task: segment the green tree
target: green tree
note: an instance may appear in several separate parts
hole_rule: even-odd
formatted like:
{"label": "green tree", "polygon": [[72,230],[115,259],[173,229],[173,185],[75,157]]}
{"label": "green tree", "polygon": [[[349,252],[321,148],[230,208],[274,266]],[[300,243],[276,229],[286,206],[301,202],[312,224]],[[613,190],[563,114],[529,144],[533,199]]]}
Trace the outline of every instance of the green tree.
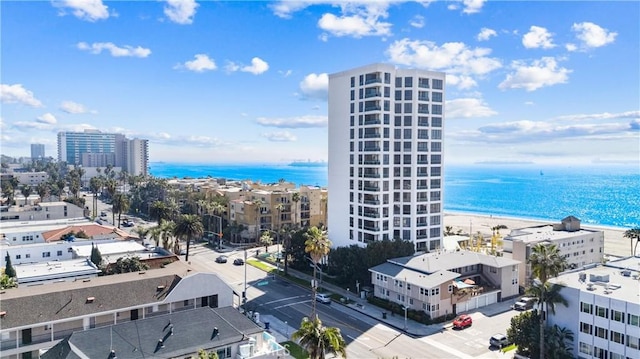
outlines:
{"label": "green tree", "polygon": [[559,293],[561,286],[548,283],[548,278],[555,277],[567,267],[566,259],[561,255],[557,246],[552,244],[537,244],[533,248],[530,256],[528,262],[531,266],[532,274],[538,281],[532,281],[532,285],[527,290],[529,294],[535,297],[540,306],[541,313],[539,327],[540,332],[539,337],[539,352],[542,358],[545,352],[545,327],[546,315],[548,308],[555,314],[555,303],[561,303],[566,305],[566,300]]}
{"label": "green tree", "polygon": [[187,245],[186,252],[185,261],[188,261],[190,248],[190,243],[193,238],[202,237],[204,231],[202,222],[199,216],[192,214],[183,214],[179,219],[175,227],[174,233],[177,238],[181,238],[185,240]]}
{"label": "green tree", "polygon": [[28,203],[28,198],[31,194],[32,192],[32,188],[29,184],[21,186],[21,193],[24,197],[25,201],[25,207]]}
{"label": "green tree", "polygon": [[141,262],[139,257],[132,257],[124,258],[120,257],[114,264],[110,266],[108,273],[111,274],[118,274],[123,273],[136,272],[149,269],[149,266],[146,264]]}
{"label": "green tree", "polygon": [[547,330],[546,344],[547,342],[547,349],[546,358],[563,359],[569,359],[574,358],[572,354],[574,335],[572,331],[566,328],[555,325]]}
{"label": "green tree", "polygon": [[[624,238],[628,238],[630,241],[631,251],[631,255],[635,257],[637,249],[638,244],[640,241],[640,227],[631,229],[625,231],[623,235]],[[636,241],[635,246],[634,248],[633,242],[634,238]]]}
{"label": "green tree", "polygon": [[215,352],[206,352],[205,350],[201,349],[199,349],[198,352],[198,358],[196,359],[218,359],[219,357],[217,353]]}
{"label": "green tree", "polygon": [[92,263],[96,265],[99,269],[102,265],[103,258],[97,246],[92,243],[92,247],[90,259]]}
{"label": "green tree", "polygon": [[507,330],[507,336],[510,342],[516,345],[518,353],[532,358],[539,356],[539,333],[538,326],[541,318],[536,310],[524,312],[511,318],[510,326]]}
{"label": "green tree", "polygon": [[305,253],[309,254],[314,265],[313,267],[312,304],[311,318],[316,318],[316,302],[315,298],[317,290],[317,282],[316,278],[318,265],[323,258],[328,255],[331,246],[331,242],[328,238],[327,232],[314,226],[308,229],[305,234],[306,241],[305,242]]}
{"label": "green tree", "polygon": [[[129,199],[126,194],[122,193],[118,193],[113,197],[112,208],[112,215],[114,218],[116,213],[118,214],[118,229],[121,225],[121,217],[122,213],[127,213],[129,209],[130,205]],[[115,222],[115,218],[113,219]]]}
{"label": "green tree", "polygon": [[161,224],[153,227],[152,226],[149,230],[149,236],[154,240],[156,247],[160,247],[160,241],[162,237],[162,228]]}
{"label": "green tree", "polygon": [[263,231],[259,241],[261,244],[265,246],[265,252],[268,252],[268,247],[273,244],[273,239],[271,235],[271,232],[267,231]]}
{"label": "green tree", "polygon": [[8,277],[10,276],[6,275],[5,270],[6,269],[2,268],[0,270],[0,289],[5,289],[17,287],[17,282],[16,278]]}
{"label": "green tree", "polygon": [[315,315],[315,319],[311,320],[307,317],[303,318],[300,328],[292,334],[292,339],[297,340],[302,347],[307,350],[310,359],[324,359],[326,354],[330,353],[335,355],[339,355],[343,358],[347,358],[346,349],[346,344],[342,336],[339,328],[331,327],[326,327],[322,325],[322,321]]}
{"label": "green tree", "polygon": [[49,195],[51,191],[49,184],[45,182],[40,182],[36,187],[36,192],[39,196],[41,201],[43,202]]}
{"label": "green tree", "polygon": [[89,183],[89,187],[90,191],[93,195],[93,205],[92,210],[93,208],[94,217],[97,217],[97,208],[98,194],[100,191],[102,187],[102,181],[101,177],[97,176],[95,176],[90,179]]}
{"label": "green tree", "polygon": [[7,251],[5,258],[5,274],[10,278],[16,278],[16,273],[15,269],[12,264],[10,255]]}
{"label": "green tree", "polygon": [[291,199],[294,204],[293,207],[292,211],[294,215],[293,222],[293,227],[296,228],[299,226],[297,213],[298,215],[299,211],[298,208],[299,210],[298,204],[301,200],[299,192],[294,192]]}

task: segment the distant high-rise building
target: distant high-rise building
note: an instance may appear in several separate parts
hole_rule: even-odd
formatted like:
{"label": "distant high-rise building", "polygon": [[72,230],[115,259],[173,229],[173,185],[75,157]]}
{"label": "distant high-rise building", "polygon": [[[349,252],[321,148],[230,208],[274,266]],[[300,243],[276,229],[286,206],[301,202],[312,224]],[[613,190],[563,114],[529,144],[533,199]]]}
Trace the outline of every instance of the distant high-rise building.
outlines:
{"label": "distant high-rise building", "polygon": [[87,167],[105,167],[109,165],[120,168],[133,175],[144,175],[148,174],[148,145],[147,140],[136,139],[130,140],[121,134],[111,133],[106,133],[96,130],[86,130],[83,132],[58,132],[58,160],[67,162],[69,164],[81,165]]}
{"label": "distant high-rise building", "polygon": [[33,160],[38,159],[43,159],[45,156],[45,148],[44,144],[31,144],[31,157]]}
{"label": "distant high-rise building", "polygon": [[413,242],[417,251],[432,251],[441,247],[443,215],[443,138],[445,79],[444,73],[410,69],[400,69],[388,64],[374,64],[330,75],[328,106],[329,110],[328,219],[329,238],[336,246],[361,245],[380,240],[397,238]]}

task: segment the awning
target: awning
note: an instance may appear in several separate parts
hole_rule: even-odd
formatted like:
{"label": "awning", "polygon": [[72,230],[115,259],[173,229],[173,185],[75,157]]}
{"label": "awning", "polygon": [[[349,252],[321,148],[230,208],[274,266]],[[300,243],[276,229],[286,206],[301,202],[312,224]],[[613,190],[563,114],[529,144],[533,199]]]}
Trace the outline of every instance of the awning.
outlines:
{"label": "awning", "polygon": [[467,288],[471,288],[475,286],[465,283],[461,281],[455,281],[454,284],[457,288],[462,289]]}

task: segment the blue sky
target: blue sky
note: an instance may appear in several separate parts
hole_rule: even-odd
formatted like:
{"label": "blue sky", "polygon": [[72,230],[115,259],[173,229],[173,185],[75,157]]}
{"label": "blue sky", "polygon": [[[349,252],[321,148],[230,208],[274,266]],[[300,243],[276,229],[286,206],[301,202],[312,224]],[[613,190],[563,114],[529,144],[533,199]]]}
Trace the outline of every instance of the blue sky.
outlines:
{"label": "blue sky", "polygon": [[640,154],[640,4],[636,1],[604,2],[582,1],[353,1],[136,1],[65,0],[57,1],[1,1],[1,151],[8,156],[29,156],[29,143],[45,143],[47,155],[57,157],[56,132],[92,128],[150,140],[150,161],[217,163],[222,162],[285,162],[293,160],[327,160],[327,74],[377,62],[447,72],[445,150],[446,163],[527,162],[551,164],[638,163]]}

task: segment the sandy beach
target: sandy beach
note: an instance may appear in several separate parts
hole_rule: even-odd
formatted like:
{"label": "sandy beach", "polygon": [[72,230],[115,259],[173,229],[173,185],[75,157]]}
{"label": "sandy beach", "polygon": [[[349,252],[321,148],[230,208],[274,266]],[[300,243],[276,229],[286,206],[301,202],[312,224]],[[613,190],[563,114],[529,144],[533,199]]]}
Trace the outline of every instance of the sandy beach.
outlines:
{"label": "sandy beach", "polygon": [[[460,230],[464,233],[476,233],[479,231],[486,237],[491,237],[491,227],[499,225],[505,225],[508,229],[501,231],[502,237],[511,231],[509,230],[539,225],[558,223],[563,219],[559,218],[555,221],[545,221],[484,215],[455,213],[445,213],[444,220],[444,225],[453,227],[453,232]],[[583,224],[581,228],[603,230],[605,242],[604,249],[605,254],[618,257],[631,256],[629,239],[622,237],[626,228],[618,228],[599,226],[592,226]]]}

